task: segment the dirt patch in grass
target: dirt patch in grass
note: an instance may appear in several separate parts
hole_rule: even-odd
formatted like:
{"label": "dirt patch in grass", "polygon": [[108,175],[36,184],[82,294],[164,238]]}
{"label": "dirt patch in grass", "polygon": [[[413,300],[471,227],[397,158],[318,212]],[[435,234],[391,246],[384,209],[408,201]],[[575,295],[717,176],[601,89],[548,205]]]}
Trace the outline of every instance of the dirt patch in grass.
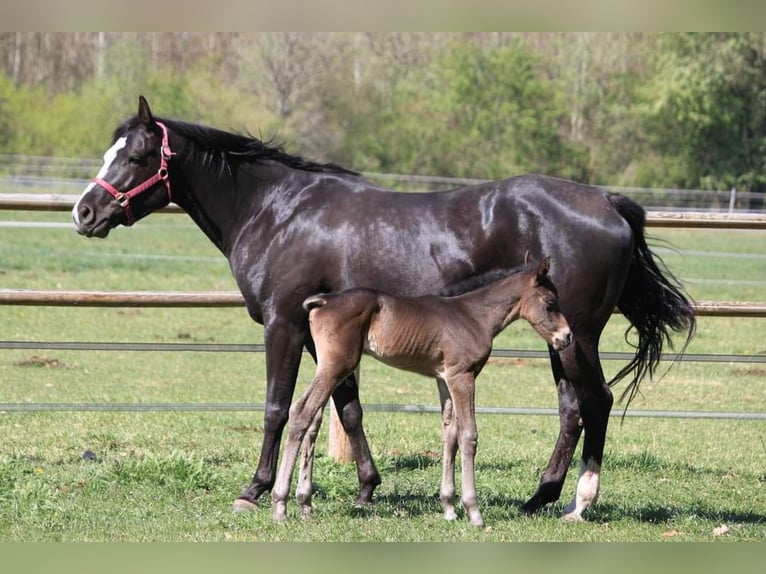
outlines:
{"label": "dirt patch in grass", "polygon": [[259,433],[263,433],[263,428],[261,427],[249,425],[241,425],[237,426],[231,426],[226,428],[232,431],[244,434]]}
{"label": "dirt patch in grass", "polygon": [[13,365],[21,367],[40,367],[56,369],[63,369],[68,367],[65,363],[56,358],[50,358],[33,355],[33,356],[14,362]]}
{"label": "dirt patch in grass", "polygon": [[733,373],[737,375],[744,376],[749,376],[766,377],[766,367],[741,367],[733,369]]}

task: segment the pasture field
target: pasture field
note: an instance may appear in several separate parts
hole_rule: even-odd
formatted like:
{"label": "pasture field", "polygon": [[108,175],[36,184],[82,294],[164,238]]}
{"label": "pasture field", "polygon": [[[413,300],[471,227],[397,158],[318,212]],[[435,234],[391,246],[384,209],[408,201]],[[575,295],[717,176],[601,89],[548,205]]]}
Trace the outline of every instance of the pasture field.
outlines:
{"label": "pasture field", "polygon": [[[262,353],[147,352],[0,350],[0,403],[71,404],[115,403],[134,407],[123,411],[0,409],[0,541],[757,541],[766,542],[766,425],[762,420],[620,417],[624,405],[616,403],[607,441],[601,496],[584,523],[564,523],[557,516],[573,493],[578,469],[573,465],[560,502],[534,517],[523,517],[518,509],[534,489],[553,447],[559,425],[553,415],[478,415],[477,491],[487,527],[475,530],[462,515],[453,524],[442,521],[437,493],[440,473],[439,415],[432,413],[391,413],[369,408],[364,415],[368,438],[383,480],[372,508],[355,508],[356,474],[352,464],[337,464],[326,455],[326,432],[319,435],[314,519],[299,520],[294,502],[288,507],[292,519],[285,524],[273,525],[268,495],[253,513],[233,515],[230,503],[250,479],[259,455],[265,394],[265,365]],[[0,288],[111,290],[236,290],[226,262],[186,216],[156,215],[129,229],[116,229],[106,241],[77,237],[66,214],[2,212],[0,228]],[[250,321],[244,309],[107,309],[0,306],[0,339],[8,341],[49,341],[262,343],[262,328]],[[670,230],[650,229],[659,253],[696,300],[762,300],[766,281],[766,231]],[[680,362],[663,377],[644,382],[630,409],[766,413],[766,364]],[[547,360],[494,358],[477,381],[477,406],[556,408],[555,396]],[[367,359],[362,364],[361,400],[368,405],[438,405],[434,382],[391,369]],[[701,318],[688,353],[766,354],[764,319]],[[543,349],[543,342],[521,321],[497,338],[495,348]],[[616,315],[603,335],[602,351],[630,351],[622,336],[627,324]],[[157,410],[172,403],[219,405],[219,409]],[[300,371],[299,393],[314,374],[308,358]],[[622,361],[604,361],[607,377],[619,370]],[[51,228],[28,227],[29,221],[52,223]]]}

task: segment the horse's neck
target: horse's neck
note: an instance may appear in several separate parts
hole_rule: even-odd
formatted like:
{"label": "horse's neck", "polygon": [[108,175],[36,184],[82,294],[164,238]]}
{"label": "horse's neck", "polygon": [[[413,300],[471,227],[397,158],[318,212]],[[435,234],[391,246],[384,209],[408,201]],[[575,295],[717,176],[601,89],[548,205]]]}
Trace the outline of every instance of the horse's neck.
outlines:
{"label": "horse's neck", "polygon": [[465,304],[469,306],[472,316],[482,322],[493,338],[510,324],[519,317],[518,306],[524,285],[524,277],[520,275],[512,275],[489,285],[467,293],[461,296]]}
{"label": "horse's neck", "polygon": [[189,197],[184,201],[179,200],[179,204],[216,247],[226,255],[226,251],[224,245],[223,233],[220,227],[215,223],[215,219],[209,215],[209,212],[205,209],[203,204],[198,202],[194,196],[189,193]]}
{"label": "horse's neck", "polygon": [[242,223],[241,214],[257,211],[257,198],[260,193],[255,190],[248,190],[246,194],[237,189],[237,182],[227,175],[218,176],[199,166],[188,163],[184,166],[184,176],[185,184],[183,192],[176,200],[217,248],[227,256],[229,255],[231,237],[238,235],[236,227]]}

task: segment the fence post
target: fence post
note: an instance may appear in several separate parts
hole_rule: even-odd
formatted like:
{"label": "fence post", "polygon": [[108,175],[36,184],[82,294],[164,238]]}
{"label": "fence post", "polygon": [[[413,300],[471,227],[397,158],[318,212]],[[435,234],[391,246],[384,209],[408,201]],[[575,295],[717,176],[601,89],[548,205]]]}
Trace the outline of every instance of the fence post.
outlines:
{"label": "fence post", "polygon": [[733,187],[730,191],[729,212],[729,214],[733,213],[735,208],[737,190]]}
{"label": "fence post", "polygon": [[[329,431],[328,454],[332,459],[339,463],[349,463],[352,459],[350,442],[342,425],[334,404],[332,398],[331,401]],[[360,368],[358,365],[354,374],[358,386],[360,381]]]}

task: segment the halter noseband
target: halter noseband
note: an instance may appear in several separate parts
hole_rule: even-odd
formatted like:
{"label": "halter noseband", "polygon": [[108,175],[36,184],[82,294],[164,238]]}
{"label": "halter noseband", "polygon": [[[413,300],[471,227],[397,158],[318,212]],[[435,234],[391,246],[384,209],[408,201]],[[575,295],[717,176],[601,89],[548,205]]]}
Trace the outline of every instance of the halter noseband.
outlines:
{"label": "halter noseband", "polygon": [[165,125],[160,122],[154,122],[161,128],[163,133],[161,147],[160,167],[157,173],[142,183],[126,192],[120,192],[111,184],[100,178],[94,178],[94,182],[103,188],[108,192],[119,202],[125,213],[127,218],[126,226],[131,226],[136,222],[130,204],[130,199],[151,188],[156,184],[161,182],[166,188],[168,196],[168,201],[172,202],[171,188],[168,176],[168,160],[176,154],[169,147],[168,131]]}

